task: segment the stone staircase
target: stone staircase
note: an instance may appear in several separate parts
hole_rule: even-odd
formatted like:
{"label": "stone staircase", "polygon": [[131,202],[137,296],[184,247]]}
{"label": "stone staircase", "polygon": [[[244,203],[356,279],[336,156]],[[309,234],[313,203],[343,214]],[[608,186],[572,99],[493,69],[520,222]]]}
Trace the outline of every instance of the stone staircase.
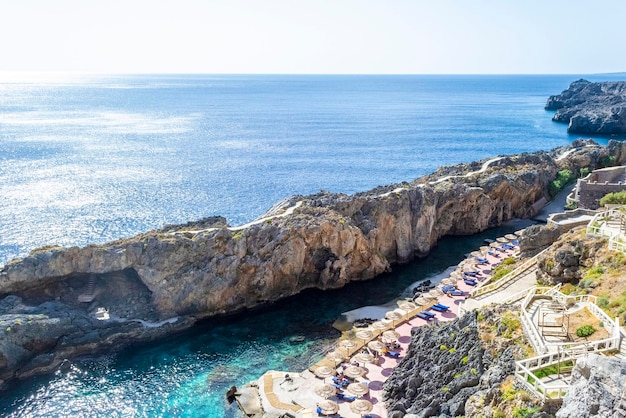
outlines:
{"label": "stone staircase", "polygon": [[83,303],[89,303],[93,301],[95,297],[94,291],[95,289],[95,275],[90,275],[85,292],[79,295],[78,298],[78,302]]}

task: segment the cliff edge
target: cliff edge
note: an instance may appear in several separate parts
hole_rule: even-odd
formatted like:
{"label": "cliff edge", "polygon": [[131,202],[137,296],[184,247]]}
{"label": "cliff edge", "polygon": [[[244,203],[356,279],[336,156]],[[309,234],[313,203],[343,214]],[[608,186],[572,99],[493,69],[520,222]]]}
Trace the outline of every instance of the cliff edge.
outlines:
{"label": "cliff edge", "polygon": [[571,83],[569,87],[560,94],[550,96],[545,107],[546,110],[557,110],[552,120],[568,124],[568,132],[586,134],[601,134],[605,135],[616,134],[626,134],[626,82],[598,82],[594,83],[581,79]]}
{"label": "cliff edge", "polygon": [[408,262],[427,253],[444,235],[468,235],[499,225],[511,219],[533,216],[536,202],[548,199],[548,186],[560,170],[567,169],[577,172],[582,167],[596,168],[611,154],[619,165],[626,160],[626,145],[612,140],[607,147],[578,140],[574,145],[549,151],[501,157],[474,163],[442,168],[432,175],[407,183],[382,187],[352,196],[322,192],[309,196],[295,196],[278,204],[263,217],[243,227],[229,228],[223,218],[212,218],[184,225],[172,226],[104,244],[66,248],[51,246],[35,250],[26,257],[9,262],[0,272],[0,381],[49,371],[71,356],[118,348],[125,343],[159,337],[190,326],[196,319],[237,312],[284,298],[308,288],[328,289],[341,287],[350,281],[370,279],[389,269],[392,264]]}

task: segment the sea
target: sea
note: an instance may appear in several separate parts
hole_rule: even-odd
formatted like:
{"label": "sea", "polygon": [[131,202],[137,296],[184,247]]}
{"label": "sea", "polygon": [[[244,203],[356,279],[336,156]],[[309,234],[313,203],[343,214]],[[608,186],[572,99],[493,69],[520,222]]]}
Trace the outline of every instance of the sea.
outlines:
{"label": "sea", "polygon": [[[549,95],[558,94],[577,78],[599,81],[624,79],[623,75],[78,75],[23,81],[0,78],[0,265],[45,245],[82,246],[131,236],[158,227],[221,214],[233,226],[249,223],[285,197],[326,191],[351,194],[387,184],[409,181],[434,171],[438,167],[503,155],[536,151],[567,145],[580,136],[567,134],[565,125],[551,122],[552,113],[543,109]],[[65,370],[12,383],[0,396],[0,415],[13,417],[102,417],[242,417],[236,406],[226,403],[225,390],[258,378],[265,370],[301,371],[319,359],[340,334],[331,324],[344,312],[364,306],[385,304],[406,293],[414,282],[441,274],[488,238],[513,231],[518,225],[511,224],[470,237],[444,238],[429,256],[370,281],[354,283],[335,291],[308,290],[292,298],[252,311],[202,322],[190,330],[164,339],[130,346],[120,353],[77,359]],[[608,137],[595,137],[596,142],[607,144]]]}

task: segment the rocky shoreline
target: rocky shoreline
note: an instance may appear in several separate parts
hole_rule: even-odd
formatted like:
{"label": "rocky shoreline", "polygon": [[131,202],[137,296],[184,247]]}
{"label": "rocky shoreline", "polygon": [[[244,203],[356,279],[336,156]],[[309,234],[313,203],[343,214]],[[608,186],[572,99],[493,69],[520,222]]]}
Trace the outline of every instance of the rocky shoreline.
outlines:
{"label": "rocky shoreline", "polygon": [[581,79],[571,83],[569,87],[560,94],[550,96],[545,107],[546,110],[557,110],[552,120],[568,124],[568,133],[613,135],[614,134],[626,134],[626,82],[598,82],[594,83]]}
{"label": "rocky shoreline", "polygon": [[[162,229],[105,244],[77,248],[46,247],[34,251],[25,258],[11,261],[0,272],[0,381],[6,381],[51,371],[68,358],[117,349],[128,343],[162,337],[190,326],[199,319],[242,311],[290,296],[308,288],[330,289],[341,287],[350,281],[370,279],[386,271],[393,265],[425,256],[441,237],[448,235],[469,235],[501,224],[509,219],[531,217],[540,203],[547,200],[549,184],[561,169],[576,171],[584,167],[598,168],[608,155],[614,156],[617,165],[626,161],[626,146],[614,140],[605,146],[577,140],[572,147],[563,147],[551,151],[499,157],[491,160],[440,168],[434,173],[411,182],[381,187],[351,196],[321,192],[310,196],[295,196],[278,204],[259,220],[241,227],[229,228],[223,218],[217,217]],[[94,317],[99,307],[107,309],[111,319],[101,320]]]}

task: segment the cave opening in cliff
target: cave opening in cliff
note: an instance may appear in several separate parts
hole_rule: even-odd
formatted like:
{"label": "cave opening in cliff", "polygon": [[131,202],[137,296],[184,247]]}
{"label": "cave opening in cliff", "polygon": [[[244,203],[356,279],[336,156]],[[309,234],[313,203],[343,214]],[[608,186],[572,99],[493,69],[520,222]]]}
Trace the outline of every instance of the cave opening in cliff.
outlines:
{"label": "cave opening in cliff", "polygon": [[152,293],[144,283],[133,268],[123,270],[106,273],[80,273],[50,281],[44,285],[32,288],[16,293],[26,305],[34,306],[53,301],[60,302],[74,309],[89,312],[94,311],[98,308],[105,308],[111,316],[132,319],[155,320],[159,318],[152,304]]}

